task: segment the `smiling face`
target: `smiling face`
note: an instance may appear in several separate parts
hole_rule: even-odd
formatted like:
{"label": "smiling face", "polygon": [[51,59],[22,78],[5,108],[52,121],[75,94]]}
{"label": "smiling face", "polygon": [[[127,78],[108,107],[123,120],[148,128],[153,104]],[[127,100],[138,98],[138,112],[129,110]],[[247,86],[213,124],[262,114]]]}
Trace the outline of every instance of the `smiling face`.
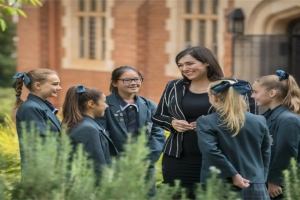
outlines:
{"label": "smiling face", "polygon": [[35,88],[33,93],[41,98],[45,100],[46,99],[50,97],[57,97],[58,94],[61,89],[62,89],[59,84],[60,84],[60,80],[58,76],[55,74],[49,74],[48,76],[47,74],[47,79],[46,81],[41,83],[39,82],[35,82],[34,84]]}
{"label": "smiling face", "polygon": [[182,74],[190,80],[196,80],[207,79],[207,68],[208,64],[207,63],[203,63],[199,61],[190,55],[185,55],[179,60],[177,64],[179,69]]}
{"label": "smiling face", "polygon": [[101,97],[98,101],[94,108],[94,117],[103,117],[105,113],[105,111],[108,106],[106,103],[106,97],[103,93]]}
{"label": "smiling face", "polygon": [[[140,88],[142,83],[140,82],[131,80],[129,84],[126,83],[126,79],[133,79],[140,80],[141,78],[138,74],[138,73],[133,70],[129,70],[131,69],[127,70],[118,78],[119,80],[116,81],[112,83],[114,87],[117,87],[118,91],[118,92],[120,95],[121,96],[129,96],[135,94],[139,91]],[[121,79],[125,79],[125,83],[121,80]]]}
{"label": "smiling face", "polygon": [[253,91],[251,97],[254,98],[258,106],[269,106],[271,103],[273,98],[272,98],[273,96],[271,91],[268,91],[264,88],[266,87],[261,86],[261,84],[257,82],[255,82],[252,86]]}

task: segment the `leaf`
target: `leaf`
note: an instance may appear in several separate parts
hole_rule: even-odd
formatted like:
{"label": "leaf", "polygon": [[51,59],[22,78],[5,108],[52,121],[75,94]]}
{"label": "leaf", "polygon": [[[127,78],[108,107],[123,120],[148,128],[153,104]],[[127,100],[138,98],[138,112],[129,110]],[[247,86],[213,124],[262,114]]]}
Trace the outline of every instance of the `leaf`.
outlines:
{"label": "leaf", "polygon": [[42,6],[42,2],[41,4],[40,0],[29,0],[32,5],[36,6],[37,5]]}
{"label": "leaf", "polygon": [[0,26],[3,32],[4,30],[5,32],[5,30],[7,26],[4,20],[0,18]]}
{"label": "leaf", "polygon": [[27,18],[27,17],[24,11],[20,9],[17,9],[17,12],[25,18]]}

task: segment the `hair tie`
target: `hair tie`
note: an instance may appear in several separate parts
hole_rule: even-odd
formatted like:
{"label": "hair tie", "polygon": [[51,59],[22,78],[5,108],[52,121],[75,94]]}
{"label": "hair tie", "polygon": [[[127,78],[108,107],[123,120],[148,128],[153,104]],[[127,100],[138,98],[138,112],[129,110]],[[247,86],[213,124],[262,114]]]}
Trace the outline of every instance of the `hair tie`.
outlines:
{"label": "hair tie", "polygon": [[224,91],[231,86],[232,87],[239,93],[242,95],[243,95],[251,91],[253,91],[252,90],[248,82],[246,81],[241,81],[231,84],[227,81],[222,81],[222,82],[212,87],[211,86],[211,90],[217,94]]}
{"label": "hair tie", "polygon": [[84,86],[80,84],[77,86],[77,92],[78,94],[86,92],[86,90]]}
{"label": "hair tie", "polygon": [[290,74],[282,70],[277,70],[276,73],[279,77],[279,81],[286,80],[284,79],[288,79],[289,75]]}
{"label": "hair tie", "polygon": [[30,79],[25,72],[20,72],[22,73],[19,73],[13,76],[13,79],[18,79],[24,77],[24,84],[27,85],[29,84],[31,80]]}
{"label": "hair tie", "polygon": [[20,95],[16,95],[16,98],[19,99],[20,99]]}

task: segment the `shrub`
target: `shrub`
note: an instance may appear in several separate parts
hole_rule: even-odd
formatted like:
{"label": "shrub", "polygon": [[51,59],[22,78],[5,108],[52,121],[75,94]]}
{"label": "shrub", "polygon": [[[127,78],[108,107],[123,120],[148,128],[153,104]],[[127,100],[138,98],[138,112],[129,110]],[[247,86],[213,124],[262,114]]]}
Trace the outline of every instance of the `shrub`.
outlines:
{"label": "shrub", "polygon": [[12,87],[10,88],[0,88],[0,103],[1,101],[0,108],[0,124],[4,124],[5,123],[5,119],[6,115],[12,116],[14,103],[15,101],[14,91]]}
{"label": "shrub", "polygon": [[[129,143],[125,147],[125,151],[119,159],[113,159],[111,166],[103,167],[102,175],[99,185],[95,184],[96,179],[94,173],[92,161],[88,159],[81,145],[76,151],[70,163],[70,154],[72,150],[68,136],[64,133],[59,137],[50,137],[42,138],[33,130],[29,133],[24,134],[23,141],[25,159],[25,163],[22,167],[22,180],[21,182],[18,175],[19,169],[19,160],[13,159],[13,166],[16,167],[12,174],[16,174],[8,183],[6,174],[1,172],[0,181],[0,199],[23,199],[50,200],[99,199],[149,199],[148,194],[155,180],[146,180],[147,171],[149,164],[146,159],[148,152],[146,145],[146,136],[142,135],[136,139],[129,139]],[[239,199],[237,194],[229,191],[230,185],[226,185],[223,181],[217,178],[217,170],[212,170],[212,178],[208,180],[205,191],[200,184],[197,191],[197,199],[207,199],[230,200]],[[172,187],[164,184],[160,185],[158,193],[153,199],[162,200],[171,200],[175,194],[180,194],[183,200],[187,199],[185,195],[185,191],[179,187],[179,182],[176,182],[176,186]],[[12,121],[8,120],[5,126],[1,126],[2,134],[7,133],[12,138],[16,139],[15,129]],[[13,150],[6,151],[1,145],[1,155],[7,154],[18,155],[18,146],[15,140],[10,145],[14,146]],[[4,159],[0,159],[0,166],[10,166]],[[289,195],[294,199],[298,199],[300,197]],[[298,184],[293,189],[296,193]],[[45,133],[48,135],[54,135],[50,133]]]}
{"label": "shrub", "polygon": [[20,179],[20,161],[19,148],[18,137],[17,135],[15,126],[13,122],[9,116],[6,116],[5,120],[4,121],[4,125],[0,124],[0,161],[1,159],[0,166],[0,173],[5,184],[8,188],[11,188],[11,184],[16,181]]}
{"label": "shrub", "polygon": [[299,163],[293,158],[292,157],[289,170],[285,170],[283,171],[284,177],[284,185],[283,194],[285,198],[289,200],[300,199],[300,189],[299,191],[300,183],[300,174]]}

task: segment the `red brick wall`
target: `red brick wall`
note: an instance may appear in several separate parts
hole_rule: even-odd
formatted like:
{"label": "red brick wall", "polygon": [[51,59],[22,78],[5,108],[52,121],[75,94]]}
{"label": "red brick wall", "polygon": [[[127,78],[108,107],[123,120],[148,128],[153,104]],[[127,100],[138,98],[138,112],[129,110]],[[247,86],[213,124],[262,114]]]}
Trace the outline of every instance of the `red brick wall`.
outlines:
{"label": "red brick wall", "polygon": [[131,65],[137,68],[141,72],[145,79],[139,94],[156,102],[158,102],[164,89],[166,82],[172,78],[164,76],[164,68],[168,61],[168,56],[165,52],[165,48],[166,43],[169,39],[169,34],[166,30],[166,19],[169,18],[169,11],[164,0],[157,1],[141,0],[139,1],[125,0],[120,2],[116,2],[113,11],[115,26],[112,35],[115,45],[112,58],[115,62],[115,66],[126,65]]}
{"label": "red brick wall", "polygon": [[[17,25],[17,36],[19,39],[17,45],[17,52],[18,56],[17,61],[17,72],[27,72],[34,68],[47,67],[47,55],[48,53],[46,48],[47,42],[46,40],[48,29],[46,21],[47,13],[46,13],[48,4],[45,2],[43,7],[38,7],[28,6],[23,8],[24,12],[27,14],[27,18],[19,17],[19,21]],[[28,94],[27,89],[23,86],[23,93],[21,98],[25,100]]]}
{"label": "red brick wall", "polygon": [[[112,14],[114,18],[114,27],[111,33],[111,36],[114,42],[114,49],[111,56],[115,64],[115,67],[122,65],[131,65],[139,69],[145,78],[143,85],[139,94],[158,103],[167,81],[175,79],[171,77],[165,77],[164,73],[166,64],[168,63],[168,54],[165,53],[166,43],[169,39],[169,33],[166,29],[166,21],[169,16],[170,11],[166,6],[166,0],[116,0],[112,9]],[[60,37],[64,35],[65,31],[61,24],[61,19],[65,11],[59,1],[44,1],[44,5],[42,8],[36,7],[30,7],[24,8],[28,15],[28,19],[21,18],[18,27],[18,35],[20,39],[18,45],[18,71],[28,71],[34,68],[44,67],[56,70],[59,74],[61,81],[62,90],[57,99],[50,99],[57,107],[61,107],[67,90],[71,86],[80,83],[92,87],[96,87],[103,91],[105,94],[109,94],[110,72],[102,72],[67,69],[62,69],[60,64],[63,56],[65,56],[65,49],[61,48]]]}

